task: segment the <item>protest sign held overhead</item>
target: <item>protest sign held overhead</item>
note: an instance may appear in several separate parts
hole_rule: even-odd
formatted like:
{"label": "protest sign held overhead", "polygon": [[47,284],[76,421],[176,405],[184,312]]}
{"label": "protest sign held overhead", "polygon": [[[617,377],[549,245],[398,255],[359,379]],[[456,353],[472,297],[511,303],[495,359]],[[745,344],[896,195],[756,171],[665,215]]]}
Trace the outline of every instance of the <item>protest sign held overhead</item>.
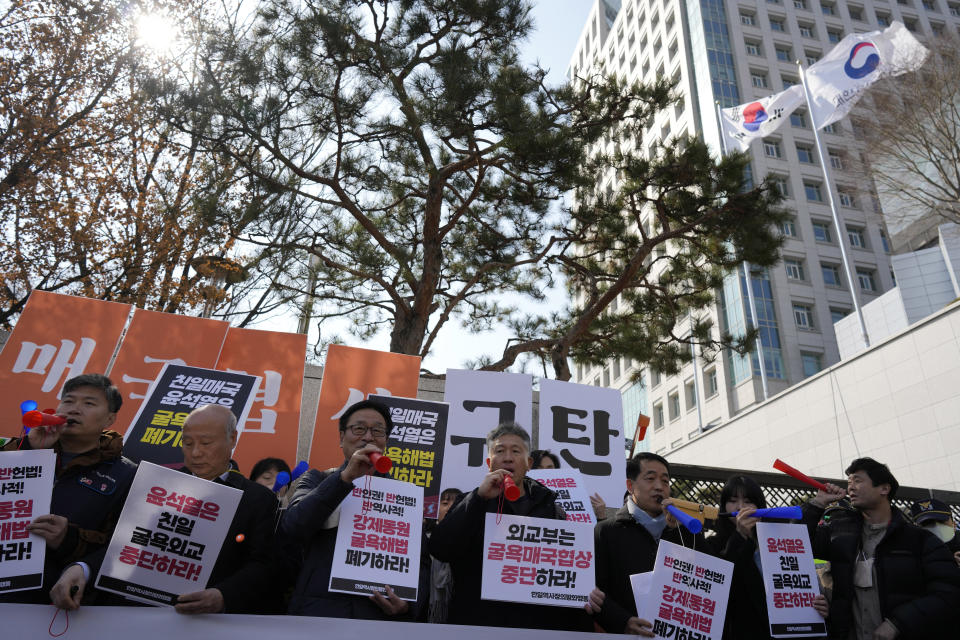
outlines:
{"label": "protest sign held overhead", "polygon": [[149,604],[174,606],[177,596],[202,590],[206,587],[242,495],[239,490],[147,462],[141,462],[107,550],[96,584],[98,588]]}
{"label": "protest sign held overhead", "polygon": [[756,526],[771,636],[775,638],[822,636],[826,634],[825,621],[813,607],[813,599],[821,593],[806,525],[760,522]]}
{"label": "protest sign held overhead", "polygon": [[339,523],[328,591],[366,595],[374,593],[386,594],[385,587],[389,585],[399,599],[417,601],[420,565],[423,512],[423,488],[413,484],[374,476],[368,476],[363,479],[363,488],[355,486],[351,493],[341,502]]}
{"label": "protest sign held overhead", "polygon": [[416,398],[419,381],[420,357],[372,350],[333,344],[328,349],[322,379],[312,443],[309,456],[310,466],[321,469],[338,466],[342,461],[342,453],[339,446],[339,433],[338,418],[351,406],[365,399],[372,394]]}
{"label": "protest sign held overhead", "polygon": [[647,597],[638,598],[638,615],[641,619],[652,621],[654,638],[686,638],[690,640],[718,640],[722,637],[725,617],[733,571],[732,563],[661,539],[649,586]]}
{"label": "protest sign held overhead", "polygon": [[182,443],[182,427],[191,410],[207,404],[217,404],[229,408],[237,419],[238,441],[242,439],[244,422],[252,405],[254,389],[260,380],[257,376],[177,365],[165,364],[157,380],[153,383],[132,424],[124,436],[124,455],[134,461],[147,461],[166,466],[180,467],[183,463]]}
{"label": "protest sign held overhead", "polygon": [[556,504],[565,512],[567,521],[591,524],[596,524],[596,520],[582,474],[577,471],[569,469],[532,469],[527,472],[527,476],[539,482],[553,491],[557,494]]}
{"label": "protest sign held overhead", "polygon": [[416,484],[424,489],[424,517],[437,518],[444,447],[446,441],[448,408],[446,403],[389,396],[370,395],[370,399],[378,401],[388,407],[394,427],[388,436],[385,454],[394,462],[388,474],[395,480]]}
{"label": "protest sign held overhead", "polygon": [[486,513],[485,523],[481,595],[482,599],[568,607],[584,607],[595,584],[593,526],[588,524],[492,513]]}
{"label": "protest sign held overhead", "polygon": [[36,400],[40,409],[57,406],[62,385],[69,379],[84,373],[98,373],[106,370],[132,307],[129,305],[34,290],[0,354],[0,386],[4,391],[0,398],[0,414],[9,420],[18,415],[20,402],[29,399]]}
{"label": "protest sign held overhead", "polygon": [[626,462],[624,454],[624,437],[622,396],[617,390],[593,386],[544,379],[540,381],[538,448],[556,451],[561,460],[561,467],[570,467],[582,473],[589,493],[598,493],[608,505],[621,504],[626,472]]}
{"label": "protest sign held overhead", "polygon": [[447,369],[444,398],[449,405],[448,437],[444,455],[443,476],[443,489],[454,487],[465,490],[479,485],[488,471],[487,464],[486,435],[502,422],[517,422],[529,432],[533,413],[532,404],[532,376],[524,374]]}
{"label": "protest sign held overhead", "polygon": [[0,593],[51,586],[42,584],[46,550],[46,541],[41,536],[28,532],[28,526],[37,516],[49,513],[55,473],[56,455],[53,449],[6,452],[0,455]]}

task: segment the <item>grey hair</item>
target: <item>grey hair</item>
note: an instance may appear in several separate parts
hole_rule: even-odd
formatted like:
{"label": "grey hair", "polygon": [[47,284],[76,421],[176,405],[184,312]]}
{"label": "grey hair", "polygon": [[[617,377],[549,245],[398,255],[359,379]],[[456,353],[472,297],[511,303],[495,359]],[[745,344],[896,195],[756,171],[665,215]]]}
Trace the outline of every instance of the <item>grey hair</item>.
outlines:
{"label": "grey hair", "polygon": [[528,456],[531,449],[531,439],[528,433],[522,426],[515,422],[504,422],[489,432],[486,438],[486,442],[488,451],[492,449],[494,441],[506,435],[512,435],[521,438],[527,450]]}
{"label": "grey hair", "polygon": [[224,425],[228,439],[237,432],[237,419],[233,412],[228,408],[222,405],[216,404],[205,404],[194,409],[190,414],[190,416],[201,411],[207,410],[211,408],[217,408],[226,411],[226,418],[224,421]]}

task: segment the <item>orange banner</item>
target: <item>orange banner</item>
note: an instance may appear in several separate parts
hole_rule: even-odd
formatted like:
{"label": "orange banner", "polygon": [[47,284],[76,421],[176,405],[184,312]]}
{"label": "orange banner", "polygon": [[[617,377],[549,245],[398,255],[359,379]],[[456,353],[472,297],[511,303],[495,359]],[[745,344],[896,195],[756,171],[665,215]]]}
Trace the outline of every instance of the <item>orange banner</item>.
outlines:
{"label": "orange banner", "polygon": [[227,334],[216,368],[225,371],[241,372],[261,377],[260,386],[255,389],[255,399],[233,457],[244,475],[248,475],[255,463],[262,458],[275,457],[283,459],[293,468],[296,464],[296,460],[307,338],[302,334],[235,328],[231,327]]}
{"label": "orange banner", "polygon": [[230,323],[222,321],[137,309],[125,337],[110,375],[121,392],[124,402],[114,427],[117,431],[125,432],[133,420],[150,386],[166,362],[177,364],[214,369]]}
{"label": "orange banner", "polygon": [[67,380],[83,373],[103,373],[108,366],[130,311],[130,305],[102,301],[42,291],[33,291],[0,356],[0,424],[4,425],[2,435],[12,436],[19,432],[20,403],[26,400],[35,400],[41,409],[58,406],[60,389]]}
{"label": "orange banner", "polygon": [[323,469],[339,466],[344,460],[339,445],[338,418],[346,408],[364,399],[371,394],[416,398],[421,359],[417,356],[377,351],[332,344],[328,349],[322,379],[316,420],[309,461],[312,468]]}

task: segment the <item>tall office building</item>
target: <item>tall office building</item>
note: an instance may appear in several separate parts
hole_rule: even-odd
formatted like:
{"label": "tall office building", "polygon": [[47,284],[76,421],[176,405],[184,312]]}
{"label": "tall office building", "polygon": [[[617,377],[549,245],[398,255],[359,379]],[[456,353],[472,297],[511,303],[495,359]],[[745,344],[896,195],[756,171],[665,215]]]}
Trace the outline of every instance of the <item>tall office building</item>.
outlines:
{"label": "tall office building", "polygon": [[[641,144],[682,134],[699,135],[719,153],[720,139],[714,101],[724,108],[768,96],[800,81],[796,60],[811,66],[848,33],[881,30],[894,21],[902,21],[919,39],[957,30],[960,19],[960,2],[932,0],[595,0],[566,74],[572,80],[603,70],[634,80],[650,81],[659,76],[675,79],[683,103],[659,114]],[[853,300],[841,258],[840,242],[845,242],[853,265],[855,293],[862,306],[894,286],[888,241],[877,195],[866,172],[853,118],[844,119],[820,131],[834,183],[841,228],[834,226],[809,116],[802,106],[772,135],[750,145],[752,178],[774,177],[792,218],[781,227],[785,238],[780,265],[764,270],[754,270],[750,277],[760,334],[769,397],[840,360],[832,323],[853,312]],[[745,358],[729,352],[709,363],[695,350],[695,359],[676,376],[666,376],[636,363],[615,357],[600,367],[575,366],[575,381],[620,388],[624,393],[627,424],[641,411],[652,418],[644,448],[665,454],[764,400],[758,351]],[[728,276],[711,316],[716,327],[742,334],[749,315],[746,281],[743,271]],[[615,187],[615,174],[602,177],[601,189]],[[638,368],[642,371],[639,385],[629,381]]]}

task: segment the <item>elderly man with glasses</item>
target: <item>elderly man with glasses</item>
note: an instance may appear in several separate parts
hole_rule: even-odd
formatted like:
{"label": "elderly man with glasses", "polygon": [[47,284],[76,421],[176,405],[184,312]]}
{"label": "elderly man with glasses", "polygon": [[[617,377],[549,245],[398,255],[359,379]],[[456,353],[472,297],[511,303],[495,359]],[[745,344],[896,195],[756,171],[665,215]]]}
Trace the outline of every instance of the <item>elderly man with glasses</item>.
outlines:
{"label": "elderly man with glasses", "polygon": [[[378,594],[367,596],[329,592],[328,588],[340,514],[340,504],[354,488],[354,481],[368,475],[383,475],[376,472],[369,458],[371,452],[383,453],[392,424],[388,408],[374,401],[366,400],[350,406],[339,418],[340,445],[345,461],[338,467],[324,471],[310,470],[298,481],[281,522],[281,531],[284,538],[302,551],[302,558],[289,608],[289,614],[344,618],[383,620],[414,620],[418,607],[397,597],[387,585],[387,595]],[[429,570],[421,568],[421,583],[429,579]],[[427,588],[421,588],[420,593],[426,596]]]}

